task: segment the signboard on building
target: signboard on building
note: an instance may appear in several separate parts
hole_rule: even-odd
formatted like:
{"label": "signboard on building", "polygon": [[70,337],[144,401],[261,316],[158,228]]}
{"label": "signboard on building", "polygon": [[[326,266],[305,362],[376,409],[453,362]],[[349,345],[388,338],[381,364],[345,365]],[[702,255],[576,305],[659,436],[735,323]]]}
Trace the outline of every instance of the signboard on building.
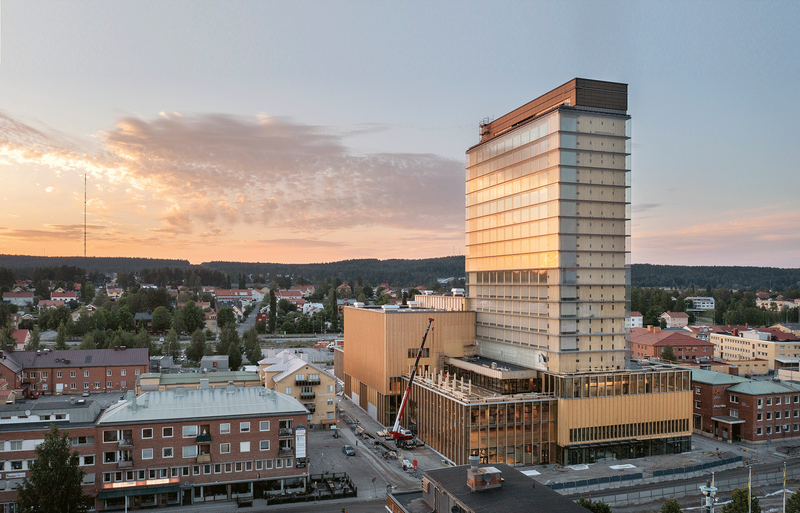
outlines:
{"label": "signboard on building", "polygon": [[295,457],[297,459],[306,459],[306,428],[302,425],[298,425],[295,431],[295,450],[296,448]]}

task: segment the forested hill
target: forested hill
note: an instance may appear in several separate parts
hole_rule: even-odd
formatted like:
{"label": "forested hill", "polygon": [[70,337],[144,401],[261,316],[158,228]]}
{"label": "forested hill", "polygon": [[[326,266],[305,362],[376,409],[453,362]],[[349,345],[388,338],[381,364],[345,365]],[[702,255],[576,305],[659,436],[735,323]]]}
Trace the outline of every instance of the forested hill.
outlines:
{"label": "forested hill", "polygon": [[279,275],[284,276],[302,277],[313,283],[317,283],[330,276],[338,277],[344,280],[360,277],[367,283],[388,283],[392,285],[398,282],[404,285],[414,285],[427,284],[439,278],[453,277],[457,279],[465,277],[465,256],[445,257],[415,260],[397,259],[384,260],[372,259],[357,259],[326,263],[306,264],[290,264],[231,262],[216,261],[203,263],[204,267],[225,272],[232,276],[242,273],[259,274],[273,279]]}
{"label": "forested hill", "polygon": [[81,268],[90,273],[95,272],[106,274],[118,272],[137,272],[143,269],[150,269],[167,267],[172,268],[188,269],[192,267],[188,260],[115,257],[82,257],[78,256],[56,257],[0,254],[0,268],[5,267],[13,270],[18,276],[29,277],[35,268],[52,268],[66,266],[73,266]]}
{"label": "forested hill", "polygon": [[665,287],[683,289],[694,287],[699,288],[705,288],[708,284],[713,288],[744,289],[752,288],[757,289],[783,290],[800,286],[800,269],[792,269],[761,267],[705,266],[681,266],[642,264],[633,264],[631,269],[632,287]]}

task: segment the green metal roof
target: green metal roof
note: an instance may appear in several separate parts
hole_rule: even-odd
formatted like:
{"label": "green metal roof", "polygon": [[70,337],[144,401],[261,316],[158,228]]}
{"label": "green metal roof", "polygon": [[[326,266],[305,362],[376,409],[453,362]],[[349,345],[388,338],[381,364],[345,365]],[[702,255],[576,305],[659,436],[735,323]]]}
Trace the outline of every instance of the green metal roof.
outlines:
{"label": "green metal roof", "polygon": [[728,388],[727,391],[749,395],[759,395],[797,393],[800,389],[781,382],[769,380],[763,381],[752,381],[737,384]]}
{"label": "green metal roof", "polygon": [[193,373],[168,374],[152,373],[147,373],[140,375],[138,379],[146,379],[159,378],[159,385],[199,384],[200,381],[206,379],[211,383],[226,383],[231,380],[236,382],[245,381],[249,381],[260,382],[259,374],[253,372],[239,371],[221,371],[223,372]]}
{"label": "green metal roof", "polygon": [[697,369],[692,369],[692,381],[712,385],[722,385],[742,383],[750,381],[746,378],[738,376],[713,371]]}

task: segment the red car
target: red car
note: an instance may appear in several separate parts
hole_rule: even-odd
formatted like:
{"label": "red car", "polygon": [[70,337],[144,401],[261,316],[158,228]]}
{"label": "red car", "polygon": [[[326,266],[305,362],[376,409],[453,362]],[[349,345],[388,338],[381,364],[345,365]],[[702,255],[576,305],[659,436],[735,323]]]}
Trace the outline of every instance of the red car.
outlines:
{"label": "red car", "polygon": [[29,396],[30,399],[37,399],[40,397],[40,393],[37,391],[30,391]]}

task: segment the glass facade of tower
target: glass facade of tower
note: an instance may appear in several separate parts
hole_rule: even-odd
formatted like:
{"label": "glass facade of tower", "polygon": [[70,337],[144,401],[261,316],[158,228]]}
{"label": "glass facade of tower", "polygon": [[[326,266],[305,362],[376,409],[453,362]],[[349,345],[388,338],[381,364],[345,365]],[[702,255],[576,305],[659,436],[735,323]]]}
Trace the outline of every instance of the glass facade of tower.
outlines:
{"label": "glass facade of tower", "polygon": [[630,202],[630,118],[625,111],[560,104],[541,114],[528,118],[467,151],[466,188],[466,263],[469,309],[477,312],[476,336],[482,355],[551,372],[579,372],[623,369],[627,345],[624,326],[629,280],[627,242],[629,238]]}

